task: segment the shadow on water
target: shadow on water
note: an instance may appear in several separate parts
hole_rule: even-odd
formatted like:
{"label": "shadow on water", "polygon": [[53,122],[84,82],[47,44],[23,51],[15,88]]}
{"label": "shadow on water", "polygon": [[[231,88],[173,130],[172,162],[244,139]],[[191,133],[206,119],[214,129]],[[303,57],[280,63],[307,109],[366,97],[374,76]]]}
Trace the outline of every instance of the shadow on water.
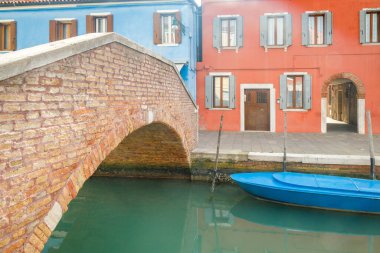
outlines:
{"label": "shadow on water", "polygon": [[217,185],[214,194],[210,194],[210,184],[197,182],[169,180],[148,180],[93,178],[87,182],[79,193],[77,198],[70,203],[69,210],[63,217],[44,248],[44,253],[62,252],[73,253],[149,253],[243,253],[247,252],[274,253],[369,253],[380,252],[380,217],[372,215],[361,215],[323,211],[282,205],[254,199],[234,185]]}

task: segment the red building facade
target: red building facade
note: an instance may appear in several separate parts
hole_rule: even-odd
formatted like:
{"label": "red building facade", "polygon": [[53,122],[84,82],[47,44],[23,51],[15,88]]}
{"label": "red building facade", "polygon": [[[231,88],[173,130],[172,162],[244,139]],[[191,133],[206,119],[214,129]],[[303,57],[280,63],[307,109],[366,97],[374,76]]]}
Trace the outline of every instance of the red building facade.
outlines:
{"label": "red building facade", "polygon": [[373,129],[375,133],[380,133],[380,0],[339,0],[317,1],[291,0],[239,0],[235,1],[203,0],[202,4],[203,22],[202,26],[203,60],[197,64],[197,102],[199,106],[199,117],[200,129],[209,130],[218,130],[220,115],[224,115],[224,129],[228,131],[260,131],[283,132],[283,110],[287,111],[288,132],[328,132],[329,122],[343,123],[360,133],[365,133],[365,111],[370,110],[372,114]]}

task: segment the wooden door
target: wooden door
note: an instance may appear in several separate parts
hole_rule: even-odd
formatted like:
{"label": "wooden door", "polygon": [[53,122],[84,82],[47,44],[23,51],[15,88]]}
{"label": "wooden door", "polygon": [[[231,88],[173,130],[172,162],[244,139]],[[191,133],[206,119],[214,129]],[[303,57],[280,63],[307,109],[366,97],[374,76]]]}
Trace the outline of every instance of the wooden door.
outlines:
{"label": "wooden door", "polygon": [[342,116],[343,112],[343,91],[339,90],[338,93],[338,119],[339,121],[343,121],[343,114]]}
{"label": "wooden door", "polygon": [[244,91],[245,107],[245,130],[264,131],[270,131],[270,94],[269,89],[247,89]]}

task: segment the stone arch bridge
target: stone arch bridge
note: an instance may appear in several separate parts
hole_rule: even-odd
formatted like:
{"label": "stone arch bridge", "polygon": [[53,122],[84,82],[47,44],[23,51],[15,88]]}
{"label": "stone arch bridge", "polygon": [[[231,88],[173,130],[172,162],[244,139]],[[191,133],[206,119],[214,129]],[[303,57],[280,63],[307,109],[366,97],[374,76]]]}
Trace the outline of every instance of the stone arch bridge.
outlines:
{"label": "stone arch bridge", "polygon": [[0,252],[40,252],[67,207],[84,183],[108,156],[107,162],[117,167],[117,157],[125,151],[127,155],[123,162],[131,167],[156,167],[158,177],[165,170],[173,175],[181,175],[189,169],[190,161],[189,155],[197,141],[197,107],[188,92],[173,63],[141,47],[114,33],[107,34],[90,34],[27,49],[1,56],[0,65]]}

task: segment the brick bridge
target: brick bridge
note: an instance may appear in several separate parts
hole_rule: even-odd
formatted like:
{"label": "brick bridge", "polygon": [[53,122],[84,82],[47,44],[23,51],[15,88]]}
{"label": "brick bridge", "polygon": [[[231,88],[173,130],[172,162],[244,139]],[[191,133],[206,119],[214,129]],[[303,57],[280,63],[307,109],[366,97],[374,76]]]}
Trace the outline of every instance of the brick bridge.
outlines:
{"label": "brick bridge", "polygon": [[[189,170],[190,160],[189,155],[197,141],[197,108],[186,89],[173,63],[139,46],[116,34],[90,34],[18,51],[14,53],[1,56],[0,67],[0,246],[0,252],[40,252],[51,233],[68,207],[69,202],[75,197],[85,181],[91,176],[102,162],[111,166],[114,172],[121,168],[134,168],[132,174],[139,175],[139,169],[157,168],[156,176],[162,176],[166,171],[174,176],[183,175],[184,171]],[[108,174],[103,165],[102,167],[100,174]]]}

